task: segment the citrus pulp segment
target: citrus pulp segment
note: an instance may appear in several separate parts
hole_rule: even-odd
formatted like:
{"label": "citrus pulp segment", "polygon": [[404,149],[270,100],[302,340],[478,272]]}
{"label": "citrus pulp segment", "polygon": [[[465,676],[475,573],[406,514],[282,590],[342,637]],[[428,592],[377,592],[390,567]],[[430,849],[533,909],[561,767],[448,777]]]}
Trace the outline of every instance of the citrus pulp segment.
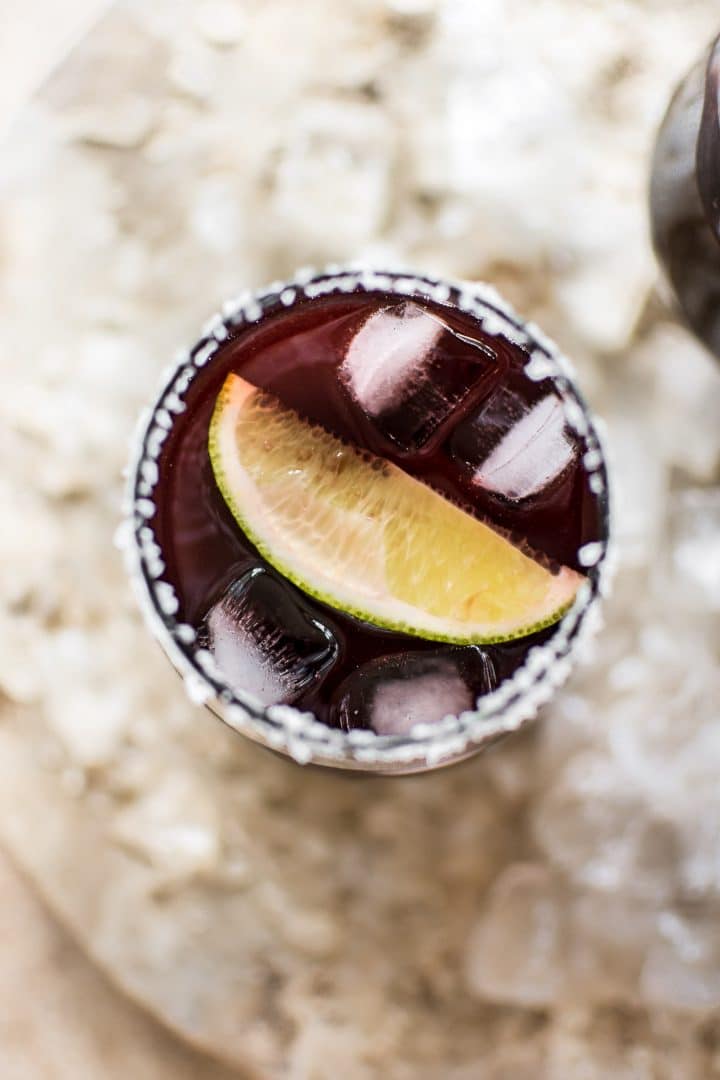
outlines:
{"label": "citrus pulp segment", "polygon": [[566,566],[554,573],[499,533],[391,463],[344,442],[321,427],[309,423],[275,397],[235,375],[229,375],[218,397],[210,428],[209,449],[216,482],[238,524],[268,562],[303,591],[330,606],[374,625],[427,639],[465,644],[497,642],[525,636],[557,621],[572,602],[583,577]]}

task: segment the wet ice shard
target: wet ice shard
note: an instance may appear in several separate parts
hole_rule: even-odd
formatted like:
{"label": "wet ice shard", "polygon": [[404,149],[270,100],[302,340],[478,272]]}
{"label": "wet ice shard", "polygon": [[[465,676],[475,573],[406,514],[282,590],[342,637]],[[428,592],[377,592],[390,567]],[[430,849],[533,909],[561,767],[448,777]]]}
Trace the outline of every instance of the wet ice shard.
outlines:
{"label": "wet ice shard", "polygon": [[340,369],[340,376],[352,396],[386,439],[404,452],[421,451],[439,438],[444,424],[457,408],[470,397],[477,401],[488,393],[500,377],[502,366],[496,354],[488,345],[456,333],[438,317],[411,301],[378,310],[369,317],[351,340]]}
{"label": "wet ice shard", "polygon": [[568,429],[562,400],[552,391],[530,404],[510,387],[504,386],[496,390],[481,409],[458,425],[452,436],[449,449],[452,456],[470,469],[473,482],[483,489],[513,501],[520,501],[542,493],[578,459],[577,441]]}
{"label": "wet ice shard", "polygon": [[369,729],[380,735],[402,735],[418,724],[434,724],[448,715],[457,715],[474,707],[477,697],[492,690],[497,684],[495,668],[488,652],[476,647],[453,648],[449,647],[426,652],[414,651],[387,656],[364,664],[349,676],[336,691],[333,701],[332,714],[334,724],[344,730]]}
{"label": "wet ice shard", "polygon": [[263,704],[291,703],[311,684],[317,684],[333,665],[339,654],[339,646],[332,629],[320,620],[295,590],[262,567],[255,567],[231,585],[209,611],[205,620],[206,640],[216,662],[233,691],[250,693]]}

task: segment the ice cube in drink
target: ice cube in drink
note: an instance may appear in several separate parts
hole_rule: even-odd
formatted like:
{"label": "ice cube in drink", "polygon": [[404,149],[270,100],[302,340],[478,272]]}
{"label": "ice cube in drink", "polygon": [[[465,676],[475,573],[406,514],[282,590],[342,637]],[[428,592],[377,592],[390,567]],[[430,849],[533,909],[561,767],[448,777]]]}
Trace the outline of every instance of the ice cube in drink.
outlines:
{"label": "ice cube in drink", "polygon": [[238,693],[250,693],[265,705],[297,699],[309,685],[319,685],[328,670],[338,661],[339,646],[332,629],[305,602],[301,593],[259,564],[233,582],[210,608],[204,622],[204,637],[228,683]]}
{"label": "ice cube in drink", "polygon": [[476,647],[418,651],[389,655],[360,666],[345,679],[335,693],[331,713],[334,723],[344,730],[369,729],[379,735],[400,735],[409,733],[416,724],[431,725],[450,715],[458,715],[473,708],[478,697],[494,689],[497,679],[493,662],[488,652]]}
{"label": "ice cube in drink", "polygon": [[451,329],[438,314],[409,301],[375,310],[352,337],[339,368],[339,377],[348,388],[355,402],[374,422],[379,432],[402,451],[419,453],[438,442],[446,428],[453,423],[463,405],[481,400],[501,378],[504,366],[500,357],[487,342],[461,335]]}

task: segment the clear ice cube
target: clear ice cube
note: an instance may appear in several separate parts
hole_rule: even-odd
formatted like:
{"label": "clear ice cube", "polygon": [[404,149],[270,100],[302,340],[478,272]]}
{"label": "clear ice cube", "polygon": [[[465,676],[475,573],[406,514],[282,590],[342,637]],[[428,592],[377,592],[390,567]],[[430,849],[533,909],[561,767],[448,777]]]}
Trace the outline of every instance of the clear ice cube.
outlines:
{"label": "clear ice cube", "polygon": [[539,494],[563,474],[578,457],[578,445],[567,424],[563,402],[557,394],[551,392],[532,403],[526,402],[517,391],[507,386],[497,388],[481,409],[458,425],[450,441],[450,454],[471,471],[473,482],[483,489],[513,501],[520,501]]}
{"label": "clear ice cube", "polygon": [[374,312],[351,339],[340,370],[340,376],[353,398],[365,413],[373,419],[381,435],[403,451],[421,451],[438,434],[449,417],[470,394],[479,397],[494,385],[501,372],[500,360],[489,346],[456,333],[437,316],[410,301]]}
{"label": "clear ice cube", "polygon": [[338,657],[339,646],[333,631],[319,619],[292,588],[263,567],[254,567],[231,585],[209,611],[205,620],[207,643],[221,672],[233,690],[251,694],[263,704],[291,703],[311,684],[325,676]]}
{"label": "clear ice cube", "polygon": [[334,723],[344,730],[369,729],[380,735],[403,735],[417,724],[434,724],[448,715],[457,715],[474,707],[477,697],[493,689],[497,681],[493,662],[485,651],[475,647],[464,647],[402,653],[370,661],[348,676],[335,693],[332,712]]}

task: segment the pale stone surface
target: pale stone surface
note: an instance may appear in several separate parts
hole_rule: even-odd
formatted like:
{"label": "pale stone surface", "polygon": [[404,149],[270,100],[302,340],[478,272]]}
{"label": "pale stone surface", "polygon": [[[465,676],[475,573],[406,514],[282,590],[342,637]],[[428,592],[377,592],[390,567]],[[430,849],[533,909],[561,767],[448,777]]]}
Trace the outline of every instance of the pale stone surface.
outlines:
{"label": "pale stone surface", "polygon": [[93,968],[78,946],[58,927],[4,854],[0,851],[0,893],[2,897],[0,924],[3,946],[0,973],[0,1036],[3,1080],[78,1080],[90,1077],[107,1080],[243,1080],[241,1073],[211,1062],[171,1036],[120,995],[102,974]]}
{"label": "pale stone surface", "polygon": [[511,866],[497,878],[488,896],[486,909],[469,942],[467,978],[469,986],[479,996],[513,1004],[540,1007],[559,996],[563,954],[562,898],[557,895],[557,888],[551,871],[542,865],[519,863]]}
{"label": "pale stone surface", "polygon": [[[129,991],[187,1036],[267,1077],[435,1079],[712,1077],[719,1074],[717,921],[720,911],[717,559],[720,372],[652,296],[655,272],[645,233],[646,164],[652,137],[670,88],[715,29],[715,0],[683,5],[626,0],[579,6],[571,0],[472,3],[468,0],[200,2],[121,2],[53,77],[14,131],[0,185],[0,445],[4,466],[0,480],[0,835],[88,947]],[[294,767],[246,744],[193,706],[141,626],[113,544],[128,433],[167,361],[225,296],[289,273],[301,262],[358,257],[400,260],[430,271],[491,279],[575,355],[587,395],[608,419],[618,481],[619,579],[593,659],[551,707],[541,728],[451,772],[405,780],[357,781]]]}

